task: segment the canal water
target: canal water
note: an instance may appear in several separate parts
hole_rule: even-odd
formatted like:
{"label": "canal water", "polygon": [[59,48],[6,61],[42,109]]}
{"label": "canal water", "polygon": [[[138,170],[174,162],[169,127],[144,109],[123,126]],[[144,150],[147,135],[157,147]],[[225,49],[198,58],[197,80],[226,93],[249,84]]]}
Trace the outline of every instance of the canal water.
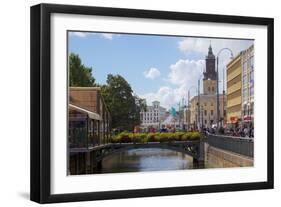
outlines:
{"label": "canal water", "polygon": [[203,168],[201,167],[193,165],[193,158],[190,156],[183,153],[171,150],[166,149],[154,148],[144,149],[132,149],[114,154],[107,157],[103,159],[101,168],[94,173],[108,173],[131,172],[157,171],[176,170],[190,169],[199,168]]}

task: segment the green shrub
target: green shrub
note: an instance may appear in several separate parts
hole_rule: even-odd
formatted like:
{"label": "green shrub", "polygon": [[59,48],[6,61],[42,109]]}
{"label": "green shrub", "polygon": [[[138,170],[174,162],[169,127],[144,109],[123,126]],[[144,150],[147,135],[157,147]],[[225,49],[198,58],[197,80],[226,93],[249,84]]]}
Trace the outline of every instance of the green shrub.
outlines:
{"label": "green shrub", "polygon": [[168,142],[169,140],[169,134],[167,133],[160,133],[159,138],[160,136],[159,142]]}
{"label": "green shrub", "polygon": [[174,139],[175,137],[175,141],[181,141],[182,137],[185,133],[183,132],[178,132],[174,133],[175,135]]}
{"label": "green shrub", "polygon": [[191,134],[190,132],[186,132],[188,133],[184,133],[181,137],[181,141],[185,141],[190,140]]}
{"label": "green shrub", "polygon": [[200,139],[201,136],[199,132],[191,132],[191,137],[190,138],[191,140],[195,140]]}
{"label": "green shrub", "polygon": [[156,142],[157,140],[157,139],[154,133],[149,133],[147,136],[147,142]]}
{"label": "green shrub", "polygon": [[195,140],[200,139],[201,136],[199,132],[180,132],[170,133],[172,132],[166,133],[159,133],[161,132],[153,133],[134,133],[122,132],[112,137],[111,142],[114,143],[132,143],[130,142],[137,143],[157,142],[165,142],[178,141],[182,141]]}

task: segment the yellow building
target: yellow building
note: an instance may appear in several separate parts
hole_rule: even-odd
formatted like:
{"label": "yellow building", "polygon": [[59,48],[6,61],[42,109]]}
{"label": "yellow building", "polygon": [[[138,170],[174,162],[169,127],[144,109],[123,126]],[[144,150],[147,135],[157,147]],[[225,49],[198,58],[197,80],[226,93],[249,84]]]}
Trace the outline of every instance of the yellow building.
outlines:
{"label": "yellow building", "polygon": [[[189,128],[197,128],[201,126],[209,128],[216,124],[217,120],[217,98],[216,94],[200,94],[200,110],[199,112],[198,103],[198,96],[195,96],[191,99],[190,104],[190,119]],[[220,112],[220,118],[221,122],[223,120],[226,113],[226,103],[225,99],[221,93],[219,96],[220,108],[219,106]]]}
{"label": "yellow building", "polygon": [[235,124],[240,122],[241,120],[241,105],[242,101],[241,94],[241,85],[242,87],[241,78],[241,73],[242,69],[241,64],[241,53],[237,56],[227,64],[227,123],[230,124]]}
{"label": "yellow building", "polygon": [[[190,111],[190,123],[187,124],[189,129],[194,128],[192,129],[197,129],[201,127],[201,126],[209,128],[217,124],[217,89],[216,91],[217,83],[217,74],[215,68],[215,57],[213,54],[211,46],[209,48],[208,54],[205,59],[206,63],[206,71],[204,72],[203,85],[203,93],[198,96],[194,96],[190,101],[188,107]],[[219,119],[222,124],[226,113],[226,98],[221,94],[219,94],[219,103],[220,117]],[[200,104],[200,108],[198,107]]]}

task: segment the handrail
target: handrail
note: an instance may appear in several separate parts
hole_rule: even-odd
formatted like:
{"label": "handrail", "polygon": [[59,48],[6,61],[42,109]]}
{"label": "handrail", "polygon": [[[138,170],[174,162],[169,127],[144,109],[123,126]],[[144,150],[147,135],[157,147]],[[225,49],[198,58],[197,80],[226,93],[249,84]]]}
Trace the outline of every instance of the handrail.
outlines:
{"label": "handrail", "polygon": [[254,139],[250,138],[239,137],[229,136],[220,135],[208,133],[206,133],[205,140],[203,140],[211,146],[224,150],[232,152],[249,157],[254,157]]}

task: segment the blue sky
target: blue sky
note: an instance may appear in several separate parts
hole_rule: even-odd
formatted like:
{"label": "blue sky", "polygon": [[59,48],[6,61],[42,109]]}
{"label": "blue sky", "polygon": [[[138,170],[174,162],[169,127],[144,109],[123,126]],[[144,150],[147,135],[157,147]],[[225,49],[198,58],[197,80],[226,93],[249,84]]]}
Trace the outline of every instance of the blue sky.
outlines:
{"label": "blue sky", "polygon": [[[204,67],[204,58],[208,50],[208,46],[211,41],[214,48],[214,52],[216,52],[216,45],[223,46],[224,43],[235,46],[235,52],[245,48],[252,44],[252,41],[216,40],[204,38],[189,38],[169,36],[142,35],[126,34],[96,33],[76,32],[69,32],[69,52],[73,52],[79,55],[84,65],[92,67],[94,76],[97,82],[102,84],[106,82],[107,74],[120,74],[128,81],[135,93],[141,97],[146,98],[148,104],[155,100],[160,101],[161,105],[167,108],[174,106],[183,98],[187,99],[187,92],[189,88],[196,84],[201,72]],[[223,59],[222,62],[227,61]]]}

